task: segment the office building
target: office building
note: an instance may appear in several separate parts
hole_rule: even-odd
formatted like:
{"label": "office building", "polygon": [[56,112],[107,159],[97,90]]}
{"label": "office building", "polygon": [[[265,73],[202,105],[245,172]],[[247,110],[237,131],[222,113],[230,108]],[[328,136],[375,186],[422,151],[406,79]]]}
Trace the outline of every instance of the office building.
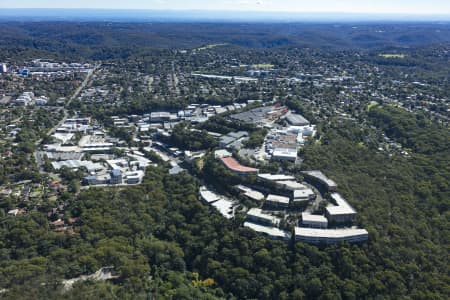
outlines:
{"label": "office building", "polygon": [[291,234],[288,232],[275,227],[269,226],[264,226],[262,225],[249,222],[244,222],[244,227],[250,228],[258,233],[267,237],[271,239],[278,240],[289,241],[291,238]]}
{"label": "office building", "polygon": [[265,204],[272,207],[278,208],[282,208],[284,209],[289,207],[290,200],[289,197],[282,196],[278,195],[269,194],[266,199]]}
{"label": "office building", "polygon": [[257,208],[252,208],[247,212],[246,219],[248,221],[261,224],[263,225],[272,226],[278,226],[280,222],[280,219],[276,217],[266,213],[263,213],[262,209]]}
{"label": "office building", "polygon": [[111,184],[122,184],[123,182],[122,170],[118,169],[115,169],[111,171]]}
{"label": "office building", "polygon": [[314,244],[333,244],[343,242],[354,243],[363,242],[368,240],[368,232],[364,229],[319,229],[313,228],[295,227],[295,240],[298,241]]}
{"label": "office building", "polygon": [[356,212],[339,193],[331,193],[331,197],[334,204],[331,204],[326,207],[325,215],[330,223],[335,223],[342,224],[351,223],[355,221],[356,217]]}
{"label": "office building", "polygon": [[322,215],[314,215],[307,212],[303,212],[302,215],[302,220],[301,222],[303,227],[316,228],[327,228],[328,226],[328,220]]}

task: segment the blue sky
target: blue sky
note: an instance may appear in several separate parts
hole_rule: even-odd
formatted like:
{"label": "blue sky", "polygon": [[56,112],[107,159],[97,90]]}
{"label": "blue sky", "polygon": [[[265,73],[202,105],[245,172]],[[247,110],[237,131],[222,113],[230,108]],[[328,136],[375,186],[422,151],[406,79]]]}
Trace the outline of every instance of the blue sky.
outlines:
{"label": "blue sky", "polygon": [[360,13],[383,13],[406,14],[441,14],[450,15],[450,0],[305,0],[190,0],[128,0],[124,1],[104,0],[61,0],[57,1],[51,0],[0,0],[0,8],[97,8],[120,9],[153,9],[194,10],[200,9],[205,10],[230,10],[253,11],[276,11],[299,12],[337,12]]}

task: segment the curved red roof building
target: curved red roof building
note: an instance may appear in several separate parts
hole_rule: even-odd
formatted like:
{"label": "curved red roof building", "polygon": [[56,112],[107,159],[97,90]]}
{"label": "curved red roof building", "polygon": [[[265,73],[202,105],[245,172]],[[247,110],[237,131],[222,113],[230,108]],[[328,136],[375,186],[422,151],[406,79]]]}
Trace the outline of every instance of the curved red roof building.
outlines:
{"label": "curved red roof building", "polygon": [[225,158],[220,158],[220,159],[225,166],[227,168],[231,171],[235,173],[240,175],[244,175],[257,174],[259,170],[255,168],[244,166],[242,165],[232,157],[223,157]]}

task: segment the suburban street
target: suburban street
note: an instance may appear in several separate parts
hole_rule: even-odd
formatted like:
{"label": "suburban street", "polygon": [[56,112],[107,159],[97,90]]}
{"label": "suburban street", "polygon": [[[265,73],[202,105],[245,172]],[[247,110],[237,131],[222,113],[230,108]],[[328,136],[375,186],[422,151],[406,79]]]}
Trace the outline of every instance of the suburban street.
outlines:
{"label": "suburban street", "polygon": [[[64,124],[68,117],[68,108],[73,100],[77,98],[81,91],[85,88],[89,81],[91,77],[100,65],[96,64],[93,69],[90,70],[80,86],[76,89],[72,96],[69,99],[63,108],[59,108],[62,109],[64,114],[63,118],[53,127],[47,132],[47,136],[52,135],[58,128]],[[43,167],[43,161],[42,154],[38,148],[42,142],[43,139],[40,139],[35,142],[36,149],[34,153],[34,157],[38,167],[40,173],[44,173]]]}

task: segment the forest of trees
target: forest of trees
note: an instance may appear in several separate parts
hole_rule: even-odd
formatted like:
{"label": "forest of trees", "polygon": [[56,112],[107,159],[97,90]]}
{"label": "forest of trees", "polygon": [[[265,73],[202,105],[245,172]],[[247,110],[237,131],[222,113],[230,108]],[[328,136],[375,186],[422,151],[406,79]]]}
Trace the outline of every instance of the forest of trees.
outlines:
{"label": "forest of trees", "polygon": [[[448,299],[450,288],[448,246],[450,241],[449,184],[450,172],[448,167],[449,147],[433,143],[420,146],[427,129],[439,132],[443,142],[450,140],[449,131],[435,125],[423,123],[421,118],[394,108],[378,107],[369,112],[369,120],[395,138],[404,139],[405,145],[415,150],[409,158],[398,155],[388,156],[360,144],[361,132],[354,123],[331,122],[324,128],[321,143],[309,143],[304,150],[304,169],[321,169],[338,183],[340,191],[358,211],[358,224],[368,229],[370,236],[368,243],[361,245],[343,244],[325,247],[269,240],[248,229],[242,228],[239,220],[228,221],[198,200],[198,181],[186,172],[170,177],[164,167],[149,167],[143,184],[135,187],[84,190],[70,201],[64,218],[79,217],[81,221],[72,234],[57,233],[49,225],[45,211],[34,211],[22,216],[0,218],[0,298],[13,299],[45,298],[54,299],[61,297],[61,279],[92,273],[102,267],[113,266],[120,276],[113,281],[78,283],[63,296],[70,299],[307,299]],[[0,207],[5,210],[9,208],[8,200],[0,200]],[[444,161],[434,158],[437,151]]]}

